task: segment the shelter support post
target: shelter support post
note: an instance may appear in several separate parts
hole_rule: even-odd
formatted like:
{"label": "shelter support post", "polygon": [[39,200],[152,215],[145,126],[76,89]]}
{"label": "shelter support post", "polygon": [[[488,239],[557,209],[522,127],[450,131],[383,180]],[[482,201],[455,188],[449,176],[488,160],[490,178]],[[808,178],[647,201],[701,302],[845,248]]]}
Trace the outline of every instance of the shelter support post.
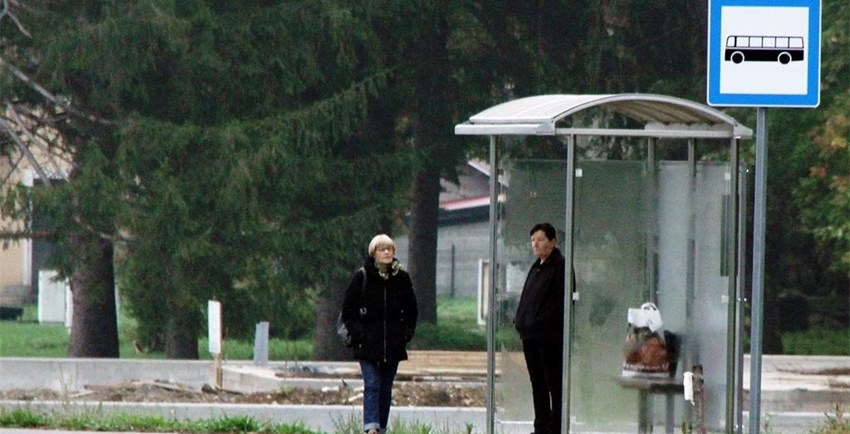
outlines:
{"label": "shelter support post", "polygon": [[743,365],[744,361],[743,338],[744,311],[747,300],[745,294],[746,280],[746,267],[745,262],[747,241],[746,220],[748,201],[747,170],[746,166],[739,163],[738,173],[740,178],[738,200],[739,204],[738,213],[738,268],[736,324],[736,343],[735,347],[736,365],[736,378],[735,383],[736,397],[735,420],[735,434],[743,433]]}
{"label": "shelter support post", "polygon": [[753,240],[752,299],[751,314],[750,383],[749,432],[754,434],[759,432],[760,419],[762,335],[763,297],[765,245],[766,199],[767,165],[767,143],[766,108],[760,106],[757,110],[756,142]]}
{"label": "shelter support post", "polygon": [[489,274],[488,303],[488,310],[486,322],[487,326],[487,376],[486,399],[486,434],[494,434],[495,414],[495,372],[496,368],[495,357],[496,347],[495,343],[496,331],[496,294],[497,270],[497,229],[498,207],[498,180],[499,176],[498,155],[498,136],[490,136],[490,182],[489,186],[490,196],[489,223],[489,251],[490,261]]}
{"label": "shelter support post", "polygon": [[648,293],[642,299],[647,300],[658,305],[658,287],[657,242],[658,238],[657,231],[657,217],[655,213],[654,201],[656,200],[657,188],[656,144],[658,140],[654,137],[647,138],[647,151],[646,168],[648,179],[648,191],[646,199],[651,203],[646,207],[652,215],[646,219],[646,249],[647,271],[647,287]]}
{"label": "shelter support post", "polygon": [[[696,146],[694,138],[690,138],[687,143],[688,149],[689,183],[688,208],[689,212],[688,219],[688,232],[686,266],[686,274],[685,329],[689,331],[695,330],[694,317],[695,308],[694,304],[695,296],[696,243],[694,235],[696,230],[694,195],[696,188],[697,169],[696,164]],[[694,337],[688,337],[685,342],[688,348],[680,351],[683,366],[692,366],[695,362],[694,357],[696,344]],[[685,415],[687,419],[691,420],[692,406],[686,406]]]}
{"label": "shelter support post", "polygon": [[732,432],[736,417],[735,406],[736,396],[734,387],[728,387],[736,385],[736,352],[737,344],[736,340],[737,318],[736,312],[737,308],[737,286],[738,280],[737,261],[733,260],[737,251],[738,207],[738,182],[739,178],[738,163],[738,138],[732,138],[730,145],[729,188],[729,217],[727,225],[728,241],[726,252],[728,271],[727,327],[726,400],[726,420],[727,432]]}
{"label": "shelter support post", "polygon": [[579,294],[573,286],[574,279],[568,277],[572,276],[574,253],[573,242],[574,228],[574,197],[576,164],[575,155],[576,136],[572,135],[567,135],[567,159],[565,229],[563,244],[565,260],[565,277],[564,317],[563,358],[562,381],[563,387],[562,392],[561,433],[570,433],[571,361],[571,351],[573,331],[573,312],[574,298]]}

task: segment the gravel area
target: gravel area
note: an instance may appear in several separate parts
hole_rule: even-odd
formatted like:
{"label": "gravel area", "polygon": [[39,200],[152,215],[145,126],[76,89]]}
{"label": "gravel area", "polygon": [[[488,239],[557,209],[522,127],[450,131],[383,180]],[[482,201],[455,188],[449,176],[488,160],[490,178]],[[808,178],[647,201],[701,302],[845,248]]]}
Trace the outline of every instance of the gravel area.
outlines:
{"label": "gravel area", "polygon": [[[339,386],[320,389],[290,388],[272,393],[240,393],[213,389],[206,385],[199,390],[175,383],[160,381],[133,381],[120,384],[89,386],[79,391],[59,392],[45,389],[0,391],[0,400],[39,401],[140,402],[174,402],[263,404],[358,405],[362,404],[362,388],[351,387],[341,380]],[[433,407],[485,407],[485,387],[422,382],[396,381],[393,396],[394,406]]]}

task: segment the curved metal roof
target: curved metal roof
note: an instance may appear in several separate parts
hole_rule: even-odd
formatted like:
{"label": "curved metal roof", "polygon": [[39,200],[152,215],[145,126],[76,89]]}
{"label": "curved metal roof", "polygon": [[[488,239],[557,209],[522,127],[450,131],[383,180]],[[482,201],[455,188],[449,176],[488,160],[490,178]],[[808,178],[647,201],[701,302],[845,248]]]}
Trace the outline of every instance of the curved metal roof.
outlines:
{"label": "curved metal roof", "polygon": [[[489,108],[473,116],[466,122],[455,126],[455,134],[468,135],[554,135],[559,134],[641,136],[714,138],[752,138],[752,130],[742,125],[733,118],[711,107],[681,98],[652,94],[572,95],[568,93],[527,97],[509,101]],[[628,117],[644,125],[644,129],[558,128],[556,122],[591,107],[601,107]]]}

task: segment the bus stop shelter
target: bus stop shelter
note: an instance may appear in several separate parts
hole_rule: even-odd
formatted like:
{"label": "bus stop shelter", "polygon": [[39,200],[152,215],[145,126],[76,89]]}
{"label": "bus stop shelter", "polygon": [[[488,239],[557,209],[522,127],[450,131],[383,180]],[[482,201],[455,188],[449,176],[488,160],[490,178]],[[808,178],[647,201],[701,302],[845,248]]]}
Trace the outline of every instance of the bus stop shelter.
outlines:
{"label": "bus stop shelter", "polygon": [[[655,94],[618,94],[610,95],[540,95],[509,101],[482,111],[454,128],[457,135],[489,136],[490,192],[490,255],[485,274],[488,350],[487,433],[532,432],[531,393],[520,341],[512,322],[526,274],[533,260],[527,231],[535,224],[546,221],[555,225],[567,268],[575,271],[575,282],[565,281],[564,354],[562,432],[675,432],[684,425],[713,432],[738,432],[742,424],[743,383],[742,379],[743,259],[747,169],[738,162],[739,141],[753,138],[752,131],[724,113],[693,101]],[[627,331],[627,311],[650,301],[659,308],[673,358],[670,373],[650,377],[625,375],[623,348]],[[684,401],[683,379],[696,369],[703,393],[694,402]]]}

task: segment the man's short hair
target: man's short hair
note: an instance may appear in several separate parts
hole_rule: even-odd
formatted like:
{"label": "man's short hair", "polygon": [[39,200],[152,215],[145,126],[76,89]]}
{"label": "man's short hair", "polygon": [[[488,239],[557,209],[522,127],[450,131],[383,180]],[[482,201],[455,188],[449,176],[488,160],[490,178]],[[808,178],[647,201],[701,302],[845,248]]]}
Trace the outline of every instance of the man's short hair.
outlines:
{"label": "man's short hair", "polygon": [[557,233],[555,228],[548,222],[540,223],[534,225],[530,231],[529,236],[533,235],[536,232],[542,230],[548,239],[551,240],[557,239]]}

